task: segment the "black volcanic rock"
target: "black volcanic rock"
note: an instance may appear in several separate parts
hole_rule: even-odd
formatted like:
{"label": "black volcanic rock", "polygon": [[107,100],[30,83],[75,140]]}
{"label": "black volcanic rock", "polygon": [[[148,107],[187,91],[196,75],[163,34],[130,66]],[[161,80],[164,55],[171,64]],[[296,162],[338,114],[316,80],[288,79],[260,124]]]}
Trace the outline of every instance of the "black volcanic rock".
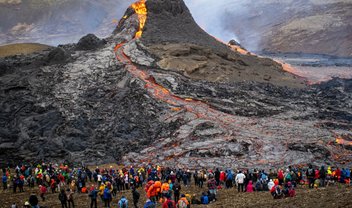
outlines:
{"label": "black volcanic rock", "polygon": [[190,43],[202,46],[210,47],[216,51],[230,51],[225,45],[220,43],[213,37],[208,34],[196,24],[189,10],[183,1],[184,0],[174,0],[170,1],[158,0],[153,0],[151,1],[147,1],[146,3],[148,10],[147,20],[143,34],[142,41],[148,45],[168,43]]}
{"label": "black volcanic rock", "polygon": [[61,63],[66,61],[67,60],[71,57],[70,53],[63,48],[58,47],[49,52],[49,53],[47,57],[47,61],[50,63]]}
{"label": "black volcanic rock", "polygon": [[107,41],[99,39],[98,37],[93,34],[89,34],[81,38],[77,44],[76,49],[79,50],[94,50],[99,48],[105,45]]}

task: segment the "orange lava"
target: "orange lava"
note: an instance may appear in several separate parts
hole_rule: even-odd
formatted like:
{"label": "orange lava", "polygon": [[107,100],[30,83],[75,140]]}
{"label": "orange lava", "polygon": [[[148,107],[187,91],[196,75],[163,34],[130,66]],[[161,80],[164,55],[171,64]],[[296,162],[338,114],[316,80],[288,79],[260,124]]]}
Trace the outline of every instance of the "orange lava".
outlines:
{"label": "orange lava", "polygon": [[341,138],[341,137],[337,137],[339,138],[336,138],[336,143],[339,144],[343,145],[352,146],[352,141],[348,141]]}
{"label": "orange lava", "polygon": [[147,10],[146,3],[145,5],[146,0],[140,0],[140,1],[133,3],[131,6],[135,11],[138,16],[139,22],[139,26],[138,30],[135,35],[135,38],[140,38],[142,36],[143,30],[144,27],[146,22],[147,16]]}
{"label": "orange lava", "polygon": [[279,60],[275,59],[274,60],[274,61],[280,64],[281,64],[281,65],[283,68],[283,70],[290,73],[301,77],[300,72],[291,65],[287,63],[285,63]]}
{"label": "orange lava", "polygon": [[238,46],[234,45],[229,45],[231,49],[241,54],[246,55],[250,54],[250,52]]}

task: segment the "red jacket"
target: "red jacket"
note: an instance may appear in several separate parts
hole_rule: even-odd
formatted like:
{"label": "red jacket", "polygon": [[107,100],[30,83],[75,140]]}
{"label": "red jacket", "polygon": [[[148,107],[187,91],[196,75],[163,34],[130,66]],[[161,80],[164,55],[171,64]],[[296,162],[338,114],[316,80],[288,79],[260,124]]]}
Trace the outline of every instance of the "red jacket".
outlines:
{"label": "red jacket", "polygon": [[169,204],[173,205],[171,206],[172,208],[176,208],[176,204],[175,201],[171,200],[172,199],[168,199],[163,203],[162,208],[169,208],[170,206],[167,205]]}
{"label": "red jacket", "polygon": [[47,188],[45,186],[41,186],[40,188],[40,192],[41,194],[45,194],[47,192]]}
{"label": "red jacket", "polygon": [[316,169],[315,172],[315,179],[319,179],[320,177],[320,173],[318,169]]}
{"label": "red jacket", "polygon": [[284,179],[284,175],[282,170],[281,169],[278,173],[278,179],[283,180]]}
{"label": "red jacket", "polygon": [[225,181],[226,177],[226,173],[222,171],[220,174],[220,181]]}

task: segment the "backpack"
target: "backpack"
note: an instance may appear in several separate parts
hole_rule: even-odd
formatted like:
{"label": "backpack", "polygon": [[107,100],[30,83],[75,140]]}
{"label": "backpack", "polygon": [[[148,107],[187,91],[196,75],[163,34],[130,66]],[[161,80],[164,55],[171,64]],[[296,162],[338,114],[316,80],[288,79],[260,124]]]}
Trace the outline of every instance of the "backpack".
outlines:
{"label": "backpack", "polygon": [[168,208],[174,208],[172,201],[169,201],[167,204]]}
{"label": "backpack", "polygon": [[209,204],[209,200],[208,196],[204,195],[206,196],[203,196],[203,198],[202,203],[205,204]]}
{"label": "backpack", "polygon": [[119,207],[123,208],[127,208],[127,200],[125,199],[121,199],[121,206]]}
{"label": "backpack", "polygon": [[275,189],[275,192],[276,196],[282,196],[283,195],[282,191],[278,185]]}
{"label": "backpack", "polygon": [[285,177],[286,181],[291,181],[292,177],[291,179],[291,174],[289,173],[287,173],[286,178]]}
{"label": "backpack", "polygon": [[288,193],[290,197],[294,197],[295,195],[295,191],[292,187],[291,190],[290,188]]}
{"label": "backpack", "polygon": [[314,176],[315,174],[313,169],[308,169],[308,176]]}
{"label": "backpack", "polygon": [[178,207],[181,208],[187,208],[187,205],[185,201],[181,199],[178,201]]}

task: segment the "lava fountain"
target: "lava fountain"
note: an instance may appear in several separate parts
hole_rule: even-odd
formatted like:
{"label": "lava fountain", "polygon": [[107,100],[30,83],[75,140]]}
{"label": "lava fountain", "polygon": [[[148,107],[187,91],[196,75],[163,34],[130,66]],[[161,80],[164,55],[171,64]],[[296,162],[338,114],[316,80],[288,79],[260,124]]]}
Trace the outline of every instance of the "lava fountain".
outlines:
{"label": "lava fountain", "polygon": [[133,3],[131,6],[134,10],[137,15],[138,15],[139,25],[138,31],[136,32],[135,37],[136,38],[140,38],[142,36],[143,30],[144,27],[147,19],[147,10],[146,3],[145,5],[146,0],[140,0],[140,1]]}

